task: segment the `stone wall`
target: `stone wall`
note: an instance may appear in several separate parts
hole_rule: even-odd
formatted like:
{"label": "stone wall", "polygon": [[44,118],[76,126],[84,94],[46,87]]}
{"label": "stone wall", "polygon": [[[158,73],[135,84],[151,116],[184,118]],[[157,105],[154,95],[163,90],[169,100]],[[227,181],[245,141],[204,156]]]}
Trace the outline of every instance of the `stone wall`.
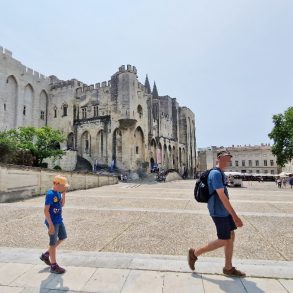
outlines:
{"label": "stone wall", "polygon": [[53,159],[46,159],[45,158],[44,163],[48,163],[48,168],[50,169],[54,169],[55,166],[60,166],[63,171],[74,171],[76,167],[77,161],[77,153],[76,151],[68,150],[69,151],[65,151],[65,155],[63,155],[61,159],[57,159],[53,161]]}
{"label": "stone wall", "polygon": [[52,187],[53,178],[58,174],[60,174],[68,179],[70,186],[69,190],[85,189],[98,187],[106,185],[117,184],[119,179],[115,176],[107,175],[99,175],[88,173],[69,172],[59,171],[60,172],[44,169],[27,167],[23,166],[5,165],[0,164],[0,203],[4,202],[8,202],[25,199],[44,194]]}

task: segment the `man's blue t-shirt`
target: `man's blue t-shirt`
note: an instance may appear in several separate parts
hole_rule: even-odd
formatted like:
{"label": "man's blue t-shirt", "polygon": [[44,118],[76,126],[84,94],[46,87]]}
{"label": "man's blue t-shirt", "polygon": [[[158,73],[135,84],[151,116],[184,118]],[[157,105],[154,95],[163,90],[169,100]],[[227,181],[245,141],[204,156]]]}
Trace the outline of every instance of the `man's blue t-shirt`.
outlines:
{"label": "man's blue t-shirt", "polygon": [[225,217],[229,215],[228,211],[225,208],[222,202],[216,192],[216,189],[220,189],[224,188],[224,192],[229,199],[228,191],[226,187],[223,182],[223,178],[225,178],[225,176],[221,171],[217,170],[211,170],[208,177],[208,183],[209,193],[212,194],[208,202],[208,207],[210,215],[210,216],[215,217]]}
{"label": "man's blue t-shirt", "polygon": [[[49,211],[51,219],[54,225],[62,223],[63,220],[62,215],[62,197],[61,193],[53,190],[49,190],[46,195],[45,204],[46,205],[50,205]],[[45,223],[47,223],[47,220],[45,220]]]}

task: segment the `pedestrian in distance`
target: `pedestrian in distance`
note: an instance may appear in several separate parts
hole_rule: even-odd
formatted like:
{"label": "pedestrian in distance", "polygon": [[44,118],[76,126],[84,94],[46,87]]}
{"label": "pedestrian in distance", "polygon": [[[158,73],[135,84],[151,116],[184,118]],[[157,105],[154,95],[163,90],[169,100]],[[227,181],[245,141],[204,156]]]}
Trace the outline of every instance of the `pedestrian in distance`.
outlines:
{"label": "pedestrian in distance", "polygon": [[278,177],[277,182],[278,188],[282,188],[282,181],[280,177]]}
{"label": "pedestrian in distance", "polygon": [[51,273],[59,274],[63,274],[66,270],[57,264],[56,255],[57,254],[56,250],[59,245],[67,238],[66,228],[63,222],[62,213],[62,209],[65,205],[66,193],[67,189],[69,186],[67,178],[60,175],[54,177],[52,189],[48,190],[45,200],[45,206],[44,210],[45,218],[45,224],[48,228],[49,242],[49,247],[47,251],[41,255],[40,259],[46,263],[50,268]]}
{"label": "pedestrian in distance", "polygon": [[293,182],[293,176],[291,175],[290,174],[289,183],[292,190]]}
{"label": "pedestrian in distance", "polygon": [[195,270],[195,263],[200,255],[223,247],[225,256],[225,264],[223,268],[223,273],[228,276],[241,277],[246,277],[245,273],[238,270],[233,266],[232,261],[233,252],[235,237],[235,230],[239,227],[243,227],[243,223],[233,208],[229,200],[229,194],[224,180],[225,176],[223,172],[230,165],[231,157],[232,157],[228,151],[222,150],[217,153],[218,164],[217,169],[212,169],[208,176],[208,185],[209,193],[211,196],[208,201],[208,207],[209,213],[216,227],[218,239],[211,242],[204,246],[196,248],[190,248],[188,252],[188,263],[191,270]]}

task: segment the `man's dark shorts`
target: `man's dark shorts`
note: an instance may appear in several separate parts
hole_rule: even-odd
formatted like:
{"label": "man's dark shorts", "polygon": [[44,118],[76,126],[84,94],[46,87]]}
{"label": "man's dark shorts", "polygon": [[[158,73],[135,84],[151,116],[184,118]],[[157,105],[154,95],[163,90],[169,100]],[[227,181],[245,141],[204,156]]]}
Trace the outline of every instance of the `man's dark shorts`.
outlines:
{"label": "man's dark shorts", "polygon": [[231,237],[231,231],[237,229],[236,225],[230,214],[229,216],[225,217],[212,217],[213,220],[216,226],[217,233],[218,239],[225,240],[229,240]]}
{"label": "man's dark shorts", "polygon": [[[67,235],[64,223],[63,222],[59,224],[54,224],[55,231],[56,232],[52,235],[49,234],[49,246],[53,246],[56,245],[57,241],[60,240],[65,240],[67,237]],[[49,228],[48,224],[46,222],[47,227]]]}

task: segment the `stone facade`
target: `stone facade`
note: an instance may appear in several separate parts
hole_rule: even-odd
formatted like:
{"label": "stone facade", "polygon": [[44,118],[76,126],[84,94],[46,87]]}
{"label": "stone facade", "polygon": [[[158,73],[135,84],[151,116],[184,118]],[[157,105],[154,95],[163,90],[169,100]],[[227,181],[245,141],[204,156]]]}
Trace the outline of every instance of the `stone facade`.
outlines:
{"label": "stone facade", "polygon": [[114,160],[117,167],[123,170],[135,170],[147,163],[157,163],[164,168],[174,168],[182,172],[185,167],[191,176],[195,170],[196,162],[195,118],[193,112],[186,107],[180,107],[176,99],[168,96],[159,96],[155,85],[151,92],[147,77],[144,85],[138,80],[136,67],[129,65],[120,67],[118,71],[107,81],[93,85],[87,85],[75,79],[66,81],[60,80],[55,76],[46,77],[26,67],[12,57],[12,53],[0,46],[0,131],[7,129],[30,125],[37,127],[47,125],[55,129],[61,130],[67,137],[67,142],[60,148],[76,150],[79,156],[87,160],[92,164],[109,165]]}
{"label": "stone facade", "polygon": [[[227,171],[234,172],[248,173],[255,174],[273,174],[275,175],[279,173],[280,169],[277,165],[276,161],[276,157],[271,153],[271,147],[268,143],[255,146],[234,146],[225,148],[230,152],[232,156],[231,165],[227,169]],[[217,162],[217,152],[224,147],[221,147],[212,146],[212,147],[202,149],[198,149],[198,163],[199,161],[198,171],[202,172],[215,166]]]}

